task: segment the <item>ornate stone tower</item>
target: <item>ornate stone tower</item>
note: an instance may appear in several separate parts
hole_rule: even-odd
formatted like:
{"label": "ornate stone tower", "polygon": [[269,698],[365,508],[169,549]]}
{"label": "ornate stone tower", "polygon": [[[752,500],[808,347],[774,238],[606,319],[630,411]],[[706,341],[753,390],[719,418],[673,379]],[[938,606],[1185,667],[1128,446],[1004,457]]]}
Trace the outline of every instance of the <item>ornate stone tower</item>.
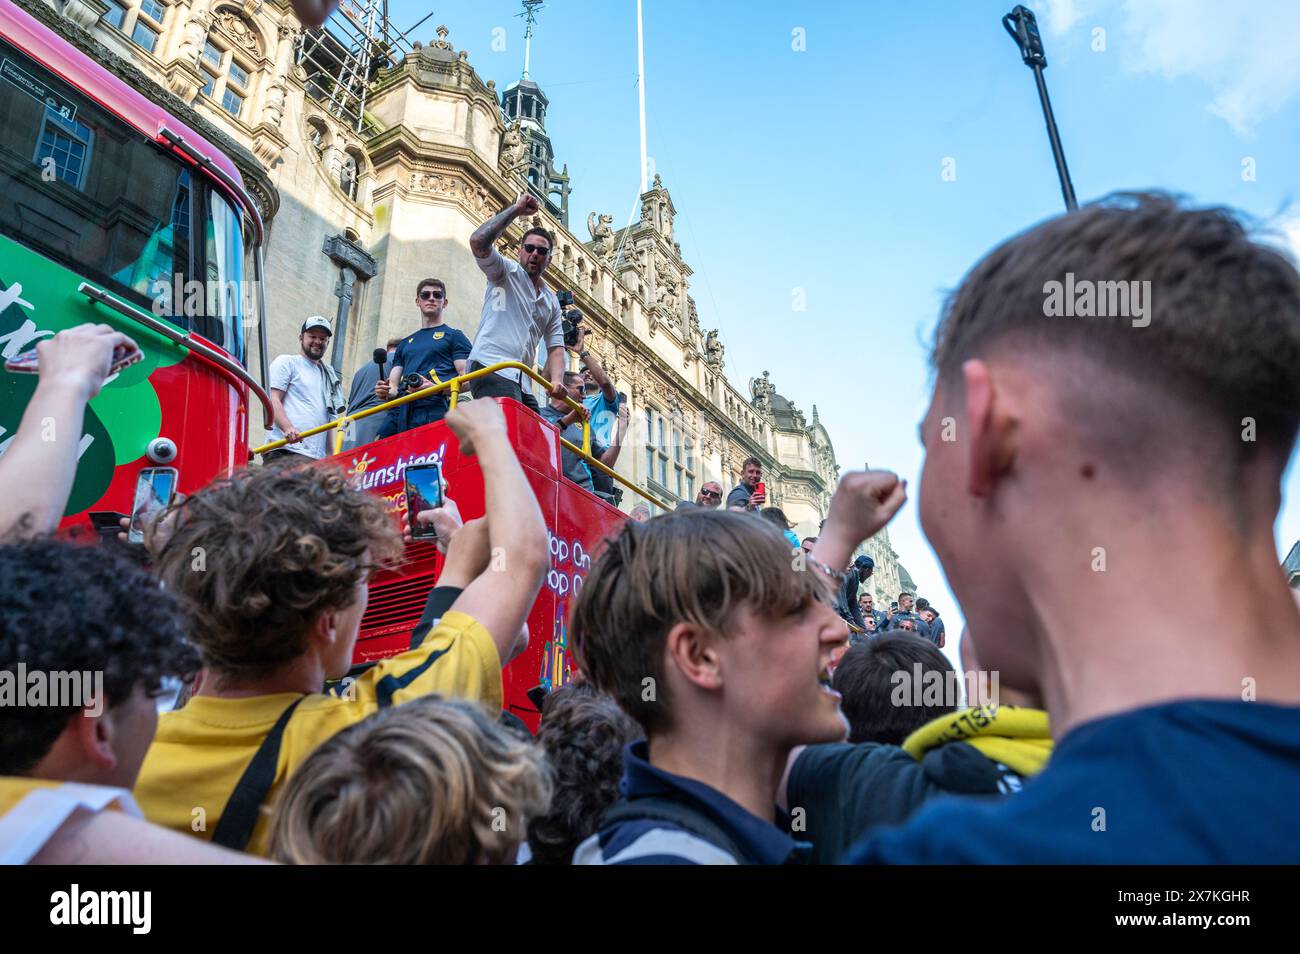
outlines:
{"label": "ornate stone tower", "polygon": [[545,129],[545,115],[549,102],[539,85],[527,78],[521,78],[504,91],[502,107],[507,119],[527,141],[527,165],[525,175],[530,191],[544,203],[550,213],[568,227],[568,208],[570,185],[566,164],[562,171],[555,170],[553,145]]}

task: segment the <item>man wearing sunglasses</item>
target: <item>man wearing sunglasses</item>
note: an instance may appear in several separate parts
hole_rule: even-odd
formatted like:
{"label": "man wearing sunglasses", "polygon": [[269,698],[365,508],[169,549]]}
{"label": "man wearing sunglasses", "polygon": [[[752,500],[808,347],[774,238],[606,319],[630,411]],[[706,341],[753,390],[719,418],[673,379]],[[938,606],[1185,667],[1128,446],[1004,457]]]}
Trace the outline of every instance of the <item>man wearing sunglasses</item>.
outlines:
{"label": "man wearing sunglasses", "polygon": [[721,505],[722,490],[721,485],[715,481],[706,481],[701,487],[697,496],[696,505],[708,509],[716,509]]}
{"label": "man wearing sunglasses", "polygon": [[[547,352],[545,373],[552,386],[548,396],[561,399],[566,393],[563,380],[565,365],[561,307],[554,292],[544,282],[542,276],[555,244],[551,232],[536,226],[525,231],[519,247],[517,261],[510,261],[495,250],[495,243],[517,216],[531,216],[540,210],[537,198],[525,192],[516,202],[482,225],[470,237],[471,248],[488,281],[480,322],[469,359],[471,371],[505,361],[517,361],[529,366],[535,363],[539,344],[544,342]],[[530,383],[519,370],[508,370],[486,375],[471,382],[473,397],[509,397],[539,411]]]}
{"label": "man wearing sunglasses", "polygon": [[[399,384],[406,375],[416,372],[422,381],[418,389],[431,387],[464,373],[472,345],[464,333],[443,323],[443,313],[448,302],[445,284],[439,278],[426,278],[417,285],[415,302],[420,312],[421,328],[400,340],[393,355],[388,380],[376,383],[375,393],[384,402],[399,395]],[[388,410],[378,436],[383,438],[444,418],[449,408],[449,392],[445,390]]]}

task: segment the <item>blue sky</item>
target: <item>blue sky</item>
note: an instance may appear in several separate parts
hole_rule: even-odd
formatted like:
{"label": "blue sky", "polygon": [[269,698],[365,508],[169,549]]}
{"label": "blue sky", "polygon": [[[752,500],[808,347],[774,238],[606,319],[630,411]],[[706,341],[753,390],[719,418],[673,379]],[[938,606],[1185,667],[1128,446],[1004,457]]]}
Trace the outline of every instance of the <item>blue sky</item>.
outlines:
{"label": "blue sky", "polygon": [[[926,344],[943,297],[983,253],[1001,240],[1063,209],[1031,74],[999,24],[1012,0],[944,0],[790,3],[645,0],[648,150],[678,209],[677,230],[703,326],[720,328],[729,376],[740,387],[767,368],[776,387],[808,414],[816,403],[843,467],[889,467],[917,486],[922,456],[916,429],[930,392]],[[1161,188],[1206,204],[1230,204],[1274,224],[1300,249],[1300,127],[1293,116],[1300,94],[1300,3],[1255,0],[1248,16],[1223,12],[1210,0],[1055,0],[1035,4],[1050,61],[1046,76],[1077,194],[1082,202],[1117,189]],[[570,227],[583,239],[588,211],[606,212],[623,226],[639,190],[635,0],[552,0],[541,10],[530,72],[550,98],[547,129],[574,182]],[[427,43],[441,22],[483,77],[504,89],[523,69],[523,23],[510,0],[445,1],[412,36]],[[957,634],[960,617],[910,501],[889,529],[902,561]],[[1278,532],[1280,554],[1300,537],[1300,474],[1292,460]],[[428,2],[392,0],[389,15],[404,30],[429,11]],[[505,50],[493,50],[494,27],[505,29]],[[955,160],[955,180],[942,177],[945,159]]]}

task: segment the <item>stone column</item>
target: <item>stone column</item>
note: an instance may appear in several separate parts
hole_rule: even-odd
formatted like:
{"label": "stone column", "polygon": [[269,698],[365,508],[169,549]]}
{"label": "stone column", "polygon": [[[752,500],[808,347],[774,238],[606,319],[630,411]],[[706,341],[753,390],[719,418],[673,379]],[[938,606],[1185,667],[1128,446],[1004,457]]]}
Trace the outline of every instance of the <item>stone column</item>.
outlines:
{"label": "stone column", "polygon": [[262,113],[262,122],[278,130],[283,117],[286,95],[288,74],[292,68],[292,62],[295,43],[300,32],[299,28],[286,21],[278,26],[278,42],[275,53],[273,70]]}
{"label": "stone column", "polygon": [[197,64],[213,21],[210,9],[212,0],[191,0],[186,9],[184,4],[181,12],[185,15],[181,42],[175,57],[165,68],[168,88],[186,103],[193,103],[205,83],[205,79]]}

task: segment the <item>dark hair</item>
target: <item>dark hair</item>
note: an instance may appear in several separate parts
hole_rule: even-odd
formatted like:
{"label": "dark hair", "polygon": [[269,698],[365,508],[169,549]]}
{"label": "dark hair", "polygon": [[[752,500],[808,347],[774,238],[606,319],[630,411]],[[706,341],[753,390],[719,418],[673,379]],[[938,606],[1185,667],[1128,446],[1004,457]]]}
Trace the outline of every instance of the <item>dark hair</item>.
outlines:
{"label": "dark hair", "polygon": [[[743,513],[693,507],[667,513],[647,522],[625,521],[594,561],[573,608],[569,633],[573,654],[595,687],[607,693],[649,733],[672,725],[671,704],[663,671],[665,639],[671,627],[690,621],[706,632],[723,636],[741,607],[773,617],[803,605],[810,597],[829,601],[828,587],[821,574],[794,570],[788,542],[770,524]],[[648,678],[656,688],[654,700],[644,698]]]}
{"label": "dark hair", "polygon": [[[376,567],[401,556],[401,540],[380,498],[352,487],[342,470],[333,467],[251,468],[210,484],[178,504],[178,527],[158,556],[157,573],[192,612],[192,636],[203,655],[204,664],[222,673],[249,676],[270,673],[304,653],[309,626],[326,610],[346,608],[353,603],[357,584]],[[194,565],[201,554],[202,567]]]}
{"label": "dark hair", "polygon": [[528,229],[521,238],[520,243],[521,246],[525,243],[530,235],[538,235],[547,239],[548,243],[548,256],[554,251],[555,245],[555,241],[552,232],[545,228],[539,226],[535,226]]}
{"label": "dark hair", "polygon": [[901,601],[905,597],[910,597],[914,595],[907,591],[901,591],[898,596],[898,601]]}
{"label": "dark hair", "polygon": [[925,609],[930,608],[930,604],[927,598],[918,597],[915,601],[915,607],[919,613],[919,611]]}
{"label": "dark hair", "polygon": [[446,287],[443,281],[437,278],[426,278],[417,285],[416,296],[418,298],[422,290],[428,286],[436,286],[442,291],[445,299],[446,293]]}
{"label": "dark hair", "polygon": [[762,462],[757,457],[751,456],[744,460],[741,466],[742,471],[751,465],[756,465],[762,468]]}
{"label": "dark hair", "polygon": [[611,698],[584,681],[561,687],[549,695],[544,704],[537,740],[544,750],[552,770],[553,790],[549,810],[531,821],[527,838],[535,864],[570,864],[575,847],[598,829],[602,813],[617,800],[623,767],[623,750],[628,744],[643,737],[642,729]]}
{"label": "dark hair", "polygon": [[790,530],[792,525],[780,507],[766,507],[759,511],[759,517],[767,520],[784,532]]}
{"label": "dark hair", "polygon": [[[947,301],[935,335],[932,362],[942,381],[960,387],[960,370],[965,360],[999,351],[1018,355],[1065,354],[1089,361],[1089,369],[1053,379],[1063,413],[1080,426],[1079,436],[1107,455],[1146,469],[1168,456],[1152,452],[1153,441],[1172,446],[1236,482],[1234,463],[1252,459],[1264,448],[1279,469],[1285,466],[1300,423],[1300,274],[1281,252],[1251,240],[1239,214],[1225,208],[1187,208],[1166,194],[1120,193],[1043,223],[1004,242],[975,265]],[[1049,287],[1063,289],[1070,275],[1100,285],[1113,303],[1136,282],[1149,282],[1148,325],[1134,330],[1128,321],[1095,317],[1048,317]],[[1255,421],[1255,441],[1240,439],[1244,417]]]}
{"label": "dark hair", "polygon": [[575,378],[581,379],[582,377],[581,373],[573,371],[566,370],[563,375],[564,380],[566,384],[570,382]]}
{"label": "dark hair", "polygon": [[[849,649],[840,660],[832,679],[833,688],[842,695],[841,708],[850,724],[849,743],[874,742],[899,746],[907,736],[931,720],[954,710],[956,705],[915,705],[911,685],[915,678],[915,666],[920,665],[922,677],[931,672],[946,674],[954,671],[942,652],[929,641],[906,631],[891,631]],[[902,705],[895,705],[896,698],[901,696]],[[907,690],[899,694],[899,687]]]}
{"label": "dark hair", "polygon": [[[185,678],[199,669],[198,655],[186,643],[186,619],[176,598],[113,545],[84,547],[46,537],[0,545],[0,579],[4,579],[4,595],[0,603],[0,670],[17,674],[20,662],[29,673],[44,673],[50,690],[55,689],[54,673],[102,673],[105,710],[127,700],[138,687],[157,694],[165,677]],[[44,757],[82,705],[36,705],[20,707],[0,704],[0,775],[19,775],[29,771]],[[82,685],[83,698],[94,689]]]}

